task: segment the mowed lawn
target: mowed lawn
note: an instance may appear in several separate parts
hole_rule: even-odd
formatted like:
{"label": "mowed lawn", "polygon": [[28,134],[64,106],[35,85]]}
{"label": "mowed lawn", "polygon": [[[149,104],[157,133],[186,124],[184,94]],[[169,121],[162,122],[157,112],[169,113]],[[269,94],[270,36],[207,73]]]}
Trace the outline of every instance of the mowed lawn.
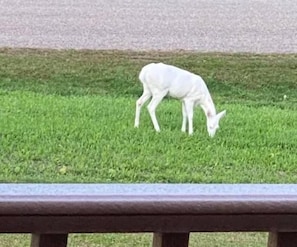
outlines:
{"label": "mowed lawn", "polygon": [[[99,51],[8,49],[2,48],[0,55],[0,182],[97,182],[208,183],[297,183],[297,55],[288,55],[222,54],[218,53]],[[190,136],[180,131],[182,122],[180,101],[167,98],[158,106],[157,115],[161,129],[160,133],[155,132],[145,106],[142,110],[140,128],[134,129],[135,102],[142,92],[142,87],[138,80],[138,74],[142,66],[150,62],[159,61],[176,65],[201,75],[206,81],[218,111],[226,109],[228,114],[221,121],[219,130],[213,139],[207,135],[205,115],[200,108],[195,109],[194,124],[194,135]],[[266,234],[195,234],[191,241],[191,246],[218,246],[265,246]],[[150,246],[150,235],[99,235],[73,235],[69,246]],[[1,246],[8,246],[11,236],[0,237]],[[21,236],[14,246],[22,246]]]}

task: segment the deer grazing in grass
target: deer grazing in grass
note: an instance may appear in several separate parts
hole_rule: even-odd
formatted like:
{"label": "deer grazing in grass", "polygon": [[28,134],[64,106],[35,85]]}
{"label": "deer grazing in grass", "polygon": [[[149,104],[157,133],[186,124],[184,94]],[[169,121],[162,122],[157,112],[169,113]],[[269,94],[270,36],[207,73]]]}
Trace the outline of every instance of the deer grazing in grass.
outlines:
{"label": "deer grazing in grass", "polygon": [[200,76],[174,66],[161,63],[151,63],[143,67],[139,75],[139,79],[143,85],[143,94],[136,102],[135,127],[139,127],[140,117],[140,112],[142,107],[145,102],[152,98],[148,106],[148,110],[154,127],[158,133],[160,129],[156,116],[155,111],[159,104],[166,95],[182,100],[182,114],[183,118],[181,131],[186,132],[186,126],[188,120],[188,131],[189,135],[193,135],[193,115],[194,107],[199,105],[204,111],[207,121],[207,130],[210,137],[214,137],[216,132],[219,127],[219,120],[226,114],[225,110],[217,114],[212,98],[204,81]]}

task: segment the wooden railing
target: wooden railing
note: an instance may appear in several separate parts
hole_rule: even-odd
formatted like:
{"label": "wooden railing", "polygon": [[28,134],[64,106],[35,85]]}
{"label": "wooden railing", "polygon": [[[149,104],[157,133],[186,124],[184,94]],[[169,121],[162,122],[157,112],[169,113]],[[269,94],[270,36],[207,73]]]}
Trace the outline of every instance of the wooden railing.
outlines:
{"label": "wooden railing", "polygon": [[153,247],[184,247],[188,246],[190,232],[259,232],[269,232],[268,247],[297,247],[297,185],[222,185],[174,184],[0,184],[0,233],[32,233],[31,247],[66,247],[68,233],[129,233],[154,232]]}

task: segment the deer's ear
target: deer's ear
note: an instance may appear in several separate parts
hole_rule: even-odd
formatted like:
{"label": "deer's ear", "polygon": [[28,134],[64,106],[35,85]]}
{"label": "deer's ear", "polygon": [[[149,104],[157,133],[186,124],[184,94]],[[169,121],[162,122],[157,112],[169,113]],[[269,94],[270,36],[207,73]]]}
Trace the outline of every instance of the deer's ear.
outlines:
{"label": "deer's ear", "polygon": [[217,114],[217,119],[219,120],[226,115],[226,110],[223,111]]}

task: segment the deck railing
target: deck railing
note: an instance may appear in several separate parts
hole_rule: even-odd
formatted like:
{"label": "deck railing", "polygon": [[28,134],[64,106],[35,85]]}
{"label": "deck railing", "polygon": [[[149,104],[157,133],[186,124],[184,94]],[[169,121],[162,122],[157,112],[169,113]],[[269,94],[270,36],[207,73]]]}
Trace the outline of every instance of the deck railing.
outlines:
{"label": "deck railing", "polygon": [[211,185],[195,184],[0,184],[0,233],[27,233],[32,234],[31,247],[66,247],[68,234],[75,233],[132,233],[153,232],[154,236],[152,243],[152,247],[188,247],[190,232],[269,232],[268,247],[297,247],[297,185],[249,184],[215,184]]}

